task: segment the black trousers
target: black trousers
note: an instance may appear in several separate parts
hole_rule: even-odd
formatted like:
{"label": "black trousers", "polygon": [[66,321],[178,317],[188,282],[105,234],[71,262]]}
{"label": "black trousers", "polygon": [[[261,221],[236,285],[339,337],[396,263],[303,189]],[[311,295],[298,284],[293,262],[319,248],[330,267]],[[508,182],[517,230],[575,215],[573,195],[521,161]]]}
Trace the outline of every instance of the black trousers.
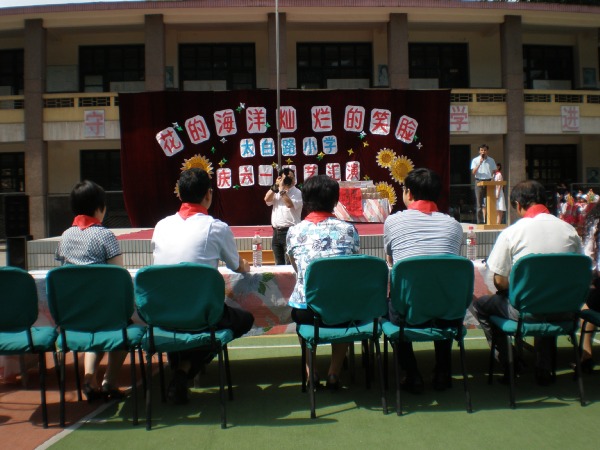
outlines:
{"label": "black trousers", "polygon": [[[177,370],[182,362],[189,361],[191,366],[188,375],[189,380],[193,378],[199,373],[203,366],[211,362],[216,354],[204,349],[193,349],[177,352],[169,352],[167,355],[172,370]],[[235,338],[239,338],[250,330],[254,322],[254,318],[251,313],[240,308],[231,307],[225,304],[222,318],[217,325],[217,329],[232,329]]]}
{"label": "black trousers", "polygon": [[287,246],[286,245],[286,240],[288,228],[280,230],[273,228],[273,234],[271,247],[273,252],[276,265],[282,265],[289,264],[289,261],[286,255]]}

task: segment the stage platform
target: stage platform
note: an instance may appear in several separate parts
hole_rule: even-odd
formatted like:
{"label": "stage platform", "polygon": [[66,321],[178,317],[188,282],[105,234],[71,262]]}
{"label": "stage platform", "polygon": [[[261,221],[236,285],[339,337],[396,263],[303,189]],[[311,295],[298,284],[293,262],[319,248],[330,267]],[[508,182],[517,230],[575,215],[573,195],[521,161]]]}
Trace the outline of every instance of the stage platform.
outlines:
{"label": "stage platform", "polygon": [[[112,229],[119,240],[124,257],[124,263],[127,268],[139,268],[152,264],[151,240],[153,229],[149,228],[139,229]],[[42,269],[50,269],[59,265],[54,257],[60,237],[54,237],[27,242],[27,262],[29,270]],[[354,223],[360,235],[361,253],[384,258],[383,239],[383,223]],[[239,250],[252,250],[252,238],[258,230],[263,240],[263,249],[271,250],[272,227],[268,225],[260,226],[231,226]],[[501,230],[482,230],[475,228],[478,242],[478,258],[487,258],[496,239]],[[466,234],[471,224],[462,224],[464,234],[461,254],[466,257]]]}

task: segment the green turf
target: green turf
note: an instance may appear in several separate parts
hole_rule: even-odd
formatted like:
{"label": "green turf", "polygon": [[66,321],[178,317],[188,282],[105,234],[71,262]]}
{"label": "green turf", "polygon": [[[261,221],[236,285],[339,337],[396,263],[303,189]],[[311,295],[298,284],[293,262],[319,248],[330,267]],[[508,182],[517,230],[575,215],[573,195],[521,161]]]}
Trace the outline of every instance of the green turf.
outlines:
{"label": "green turf", "polygon": [[[144,427],[144,402],[140,399],[140,425],[132,427],[130,401],[111,406],[95,418],[54,445],[53,449],[109,448],[146,449],[151,448],[174,449],[201,448],[208,449],[313,448],[348,449],[393,446],[399,448],[521,449],[590,447],[600,412],[600,374],[585,376],[586,395],[591,404],[584,408],[579,405],[577,388],[567,367],[572,355],[566,341],[560,340],[558,358],[560,371],[556,384],[545,388],[534,385],[532,372],[533,355],[526,356],[530,366],[517,382],[517,410],[508,409],[508,387],[496,383],[488,386],[486,374],[488,351],[480,331],[469,331],[467,345],[467,359],[474,410],[473,414],[466,413],[461,377],[459,377],[458,351],[454,352],[454,387],[440,394],[427,385],[425,393],[418,396],[407,394],[403,395],[405,416],[399,417],[394,413],[394,390],[387,391],[389,415],[382,415],[378,383],[366,391],[362,370],[357,367],[355,384],[351,384],[349,372],[342,373],[344,388],[338,392],[318,391],[317,396],[317,420],[310,420],[308,395],[300,392],[300,352],[296,336],[246,338],[235,341],[230,350],[235,399],[228,403],[228,429],[221,430],[220,422],[216,364],[212,363],[200,381],[201,387],[193,389],[189,405],[177,406],[160,403],[157,376],[154,385],[153,430],[148,432]],[[433,357],[432,344],[419,344],[415,346],[423,375],[431,370]],[[323,349],[318,365],[322,373],[327,370],[327,349]],[[389,380],[393,386],[393,372]]]}

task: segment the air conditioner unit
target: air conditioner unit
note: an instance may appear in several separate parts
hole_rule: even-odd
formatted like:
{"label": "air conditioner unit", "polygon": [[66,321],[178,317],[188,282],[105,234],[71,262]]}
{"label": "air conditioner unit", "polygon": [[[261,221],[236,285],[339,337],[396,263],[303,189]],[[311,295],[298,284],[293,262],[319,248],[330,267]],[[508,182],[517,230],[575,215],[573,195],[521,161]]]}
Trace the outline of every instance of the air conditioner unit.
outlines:
{"label": "air conditioner unit", "polygon": [[184,80],[183,85],[184,91],[223,91],[227,90],[227,80]]}

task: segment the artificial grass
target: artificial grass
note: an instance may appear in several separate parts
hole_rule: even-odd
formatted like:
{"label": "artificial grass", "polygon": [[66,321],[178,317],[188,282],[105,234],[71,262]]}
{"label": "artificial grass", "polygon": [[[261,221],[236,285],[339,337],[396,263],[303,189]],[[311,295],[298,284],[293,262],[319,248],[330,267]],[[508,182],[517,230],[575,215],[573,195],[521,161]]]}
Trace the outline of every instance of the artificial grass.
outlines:
{"label": "artificial grass", "polygon": [[[308,395],[300,391],[300,351],[296,336],[258,337],[237,340],[229,347],[234,385],[234,400],[227,403],[228,429],[221,430],[216,364],[212,363],[199,381],[201,387],[193,388],[189,405],[179,406],[160,403],[157,376],[154,383],[153,430],[145,431],[144,398],[139,401],[140,425],[132,426],[130,400],[110,406],[95,418],[53,445],[52,449],[110,448],[123,447],[130,449],[167,448],[246,449],[269,448],[301,449],[310,448],[346,449],[390,446],[417,449],[455,448],[470,449],[542,448],[546,449],[593,445],[591,438],[600,413],[600,373],[585,377],[586,397],[592,403],[583,409],[579,404],[577,387],[567,366],[572,354],[566,341],[559,341],[559,374],[556,384],[546,387],[536,386],[533,379],[533,355],[526,355],[530,365],[517,384],[517,410],[508,408],[508,388],[498,383],[487,385],[488,350],[479,330],[469,332],[467,344],[467,361],[474,413],[467,414],[459,369],[458,350],[454,351],[454,384],[452,389],[435,393],[427,383],[425,394],[419,395],[403,394],[405,416],[396,416],[393,374],[390,370],[390,389],[387,393],[389,415],[382,415],[378,383],[374,383],[370,390],[365,389],[363,371],[357,366],[355,383],[351,385],[348,371],[342,374],[343,390],[333,393],[323,390],[317,393],[317,419],[310,420]],[[424,376],[430,372],[433,362],[432,344],[415,344],[421,370]],[[323,348],[318,363],[321,373],[326,371],[329,349]]]}

